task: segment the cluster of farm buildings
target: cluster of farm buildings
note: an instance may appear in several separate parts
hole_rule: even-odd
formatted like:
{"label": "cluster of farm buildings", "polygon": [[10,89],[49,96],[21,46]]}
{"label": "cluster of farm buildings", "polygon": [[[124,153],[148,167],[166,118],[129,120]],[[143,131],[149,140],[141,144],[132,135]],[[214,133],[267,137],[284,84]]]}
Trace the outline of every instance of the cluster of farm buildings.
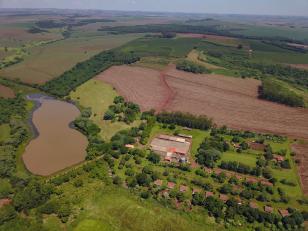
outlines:
{"label": "cluster of farm buildings", "polygon": [[182,135],[180,134],[176,136],[162,135],[160,135],[156,137],[152,140],[150,145],[152,150],[153,151],[161,156],[161,157],[164,161],[173,162],[179,162],[184,163],[189,162],[188,159],[189,151],[191,146],[192,140],[192,136],[188,135]]}

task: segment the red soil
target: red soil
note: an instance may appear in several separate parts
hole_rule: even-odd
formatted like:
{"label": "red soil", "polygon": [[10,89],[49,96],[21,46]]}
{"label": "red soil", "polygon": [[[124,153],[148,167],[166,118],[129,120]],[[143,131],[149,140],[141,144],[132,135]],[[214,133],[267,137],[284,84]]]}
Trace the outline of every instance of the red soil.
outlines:
{"label": "red soil", "polygon": [[0,97],[9,98],[14,98],[15,96],[15,95],[14,91],[10,88],[0,84]]}
{"label": "red soil", "polygon": [[308,161],[308,143],[303,143],[305,144],[296,144],[292,146],[292,152],[293,150],[296,154],[296,159],[300,161],[299,166],[298,164],[299,173],[301,181],[301,185],[304,193],[306,196],[308,193],[308,167],[307,169]]}
{"label": "red soil", "polygon": [[158,71],[150,69],[138,67],[120,66],[114,66],[97,76],[97,79],[101,80],[110,84],[117,90],[120,95],[124,96],[127,101],[131,101],[136,103],[140,105],[142,110],[159,109],[165,107],[166,102],[172,97],[171,89],[167,84],[164,79],[164,74]]}
{"label": "red soil", "polygon": [[308,139],[308,109],[294,108],[258,99],[257,89],[261,82],[253,79],[246,79],[234,78],[217,75],[197,75],[176,70],[170,66],[162,72],[146,68],[123,66],[119,66],[111,68],[98,76],[97,78],[106,82],[114,86],[117,91],[128,100],[138,103],[143,110],[148,110],[153,108],[157,110],[178,111],[188,112],[199,115],[203,114],[213,119],[219,125],[226,125],[232,128],[279,134],[294,137]]}
{"label": "red soil", "polygon": [[308,64],[290,64],[291,67],[294,67],[300,69],[308,70]]}

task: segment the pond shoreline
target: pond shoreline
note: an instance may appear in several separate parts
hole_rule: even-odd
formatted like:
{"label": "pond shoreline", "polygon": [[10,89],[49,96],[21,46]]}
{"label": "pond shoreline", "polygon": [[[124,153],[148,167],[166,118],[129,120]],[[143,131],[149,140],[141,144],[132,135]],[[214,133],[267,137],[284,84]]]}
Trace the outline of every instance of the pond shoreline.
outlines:
{"label": "pond shoreline", "polygon": [[[28,120],[29,128],[32,134],[26,149],[22,155],[23,161],[28,171],[35,175],[47,176],[66,168],[68,168],[84,161],[86,157],[79,158],[86,154],[87,138],[74,126],[74,121],[81,113],[80,108],[74,103],[59,99],[43,94],[37,93],[39,94],[30,94],[26,96],[26,99],[32,101],[34,105],[31,109]],[[36,114],[33,114],[46,103],[48,105],[54,105],[52,111],[46,113],[46,107],[39,111],[39,114],[45,113],[45,123],[41,116],[41,121],[38,125],[37,120],[38,117],[34,120]],[[70,139],[72,133],[67,130],[71,130],[71,129],[78,133],[85,138],[85,141],[75,143],[76,138],[76,134]],[[62,108],[61,104],[65,103],[74,106],[74,110],[73,117],[68,117],[71,109],[66,109]],[[46,126],[52,126],[49,128],[54,128],[57,124],[59,133],[57,135],[57,130],[53,129],[49,130]],[[62,113],[65,119],[66,118],[64,123],[61,124],[62,118]],[[55,103],[61,106],[59,107],[55,107]],[[45,124],[42,128],[42,123]],[[43,146],[37,146],[38,144]]]}

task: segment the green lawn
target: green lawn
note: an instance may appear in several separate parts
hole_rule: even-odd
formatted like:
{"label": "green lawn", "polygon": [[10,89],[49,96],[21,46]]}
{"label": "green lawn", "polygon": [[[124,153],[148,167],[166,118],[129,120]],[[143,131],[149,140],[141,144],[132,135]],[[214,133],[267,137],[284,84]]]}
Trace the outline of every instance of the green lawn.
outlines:
{"label": "green lawn", "polygon": [[223,153],[221,161],[237,161],[243,164],[247,165],[251,167],[255,167],[256,165],[256,155],[254,155],[246,153],[238,153],[233,151],[230,151]]}
{"label": "green lawn", "polygon": [[101,81],[93,79],[88,81],[79,87],[74,91],[70,95],[71,99],[77,102],[83,107],[91,107],[93,114],[91,118],[102,130],[100,134],[103,139],[108,140],[117,132],[131,127],[136,126],[140,123],[137,121],[129,126],[123,122],[117,122],[113,123],[109,121],[104,121],[103,118],[104,113],[106,112],[109,106],[113,104],[113,100],[117,95],[116,91],[110,85],[106,84]]}
{"label": "green lawn", "polygon": [[7,140],[9,138],[10,134],[10,126],[7,124],[3,124],[1,125],[0,126],[0,142],[3,141]]}

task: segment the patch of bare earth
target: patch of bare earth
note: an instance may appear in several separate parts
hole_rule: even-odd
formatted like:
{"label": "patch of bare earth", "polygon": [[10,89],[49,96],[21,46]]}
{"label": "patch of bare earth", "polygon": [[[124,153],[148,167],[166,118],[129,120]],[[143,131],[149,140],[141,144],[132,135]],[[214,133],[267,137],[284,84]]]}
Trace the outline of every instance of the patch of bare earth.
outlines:
{"label": "patch of bare earth", "polygon": [[290,66],[296,68],[306,70],[308,70],[308,64],[290,64]]}
{"label": "patch of bare earth", "polygon": [[155,70],[141,67],[121,66],[114,66],[97,76],[96,78],[112,85],[117,91],[121,95],[128,101],[134,102],[140,105],[142,110],[149,110],[155,108],[155,109],[163,107],[168,96],[169,98],[170,90],[166,84],[160,76],[161,74],[160,72]]}
{"label": "patch of bare earth", "polygon": [[188,112],[199,115],[206,115],[211,118],[219,125],[226,125],[235,129],[251,130],[261,132],[266,132],[290,136],[299,138],[308,139],[308,110],[301,108],[293,108],[278,104],[258,99],[257,89],[261,82],[253,79],[244,79],[227,77],[219,75],[198,75],[176,70],[172,65],[165,70],[161,72],[146,68],[127,66],[119,66],[113,67],[101,74],[97,78],[114,86],[117,91],[128,100],[139,104],[143,110],[148,110],[153,108],[157,110],[178,111]]}
{"label": "patch of bare earth", "polygon": [[299,160],[298,168],[301,181],[301,185],[304,193],[306,196],[308,193],[308,167],[307,169],[308,161],[308,143],[303,143],[299,144],[296,144],[292,146],[292,152],[293,150],[296,154],[296,159]]}
{"label": "patch of bare earth", "polygon": [[14,91],[10,88],[0,84],[0,97],[9,98],[14,98],[15,96],[15,95]]}

